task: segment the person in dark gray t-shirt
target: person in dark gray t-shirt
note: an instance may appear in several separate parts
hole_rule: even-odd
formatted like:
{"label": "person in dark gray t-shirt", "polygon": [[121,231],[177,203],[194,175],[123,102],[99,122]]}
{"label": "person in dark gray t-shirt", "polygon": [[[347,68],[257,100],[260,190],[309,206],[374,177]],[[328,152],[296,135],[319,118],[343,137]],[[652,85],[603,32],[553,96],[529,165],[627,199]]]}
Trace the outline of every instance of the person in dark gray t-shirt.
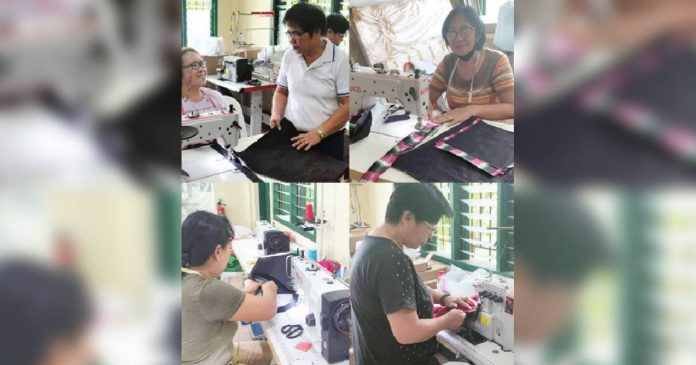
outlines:
{"label": "person in dark gray t-shirt", "polygon": [[[399,184],[390,197],[384,223],[374,228],[365,238],[352,259],[350,288],[352,315],[352,332],[356,365],[433,365],[438,363],[434,356],[437,350],[436,334],[443,329],[458,329],[465,318],[465,314],[461,309],[469,309],[476,305],[472,300],[448,295],[427,287],[416,273],[413,263],[403,252],[403,247],[418,248],[429,240],[435,225],[443,215],[452,216],[451,206],[433,184]],[[432,319],[433,301],[451,307],[459,307],[438,318]]]}

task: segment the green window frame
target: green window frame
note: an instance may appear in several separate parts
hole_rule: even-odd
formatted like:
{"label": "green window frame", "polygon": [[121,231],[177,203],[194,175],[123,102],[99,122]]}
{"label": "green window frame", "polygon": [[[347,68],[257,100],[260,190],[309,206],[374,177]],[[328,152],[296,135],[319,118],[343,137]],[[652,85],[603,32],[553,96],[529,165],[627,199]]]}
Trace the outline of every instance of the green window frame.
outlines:
{"label": "green window frame", "polygon": [[432,252],[436,261],[455,266],[471,271],[481,268],[509,277],[513,277],[514,263],[514,197],[512,184],[499,184],[473,183],[467,184],[449,183],[447,184],[435,184],[443,193],[450,203],[454,213],[452,217],[444,217],[436,226],[430,241],[421,247],[421,252],[424,256]]}
{"label": "green window frame", "polygon": [[316,230],[306,231],[300,227],[305,223],[305,207],[307,203],[312,203],[316,213],[317,202],[316,195],[316,183],[272,183],[270,202],[272,202],[272,208],[271,208],[273,219],[283,224],[302,236],[316,242]]}
{"label": "green window frame", "polygon": [[188,10],[205,6],[205,4],[210,3],[210,36],[215,37],[218,35],[218,0],[181,0],[181,8],[182,20],[181,35],[182,47],[186,47],[188,39],[187,38],[188,31],[187,22],[187,14]]}

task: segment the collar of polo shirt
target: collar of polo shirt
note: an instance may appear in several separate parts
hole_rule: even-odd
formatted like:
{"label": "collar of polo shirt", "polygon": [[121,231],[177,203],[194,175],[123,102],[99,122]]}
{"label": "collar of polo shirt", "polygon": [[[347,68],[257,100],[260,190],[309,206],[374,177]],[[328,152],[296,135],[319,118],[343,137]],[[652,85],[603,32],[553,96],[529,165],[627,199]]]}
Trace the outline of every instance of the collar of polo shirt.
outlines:
{"label": "collar of polo shirt", "polygon": [[[313,68],[325,63],[330,62],[334,62],[336,55],[336,47],[328,38],[322,37],[322,41],[323,41],[325,45],[324,49],[322,53],[317,60],[312,63],[308,68],[309,69]],[[295,56],[300,59],[304,63],[304,55],[295,53]]]}

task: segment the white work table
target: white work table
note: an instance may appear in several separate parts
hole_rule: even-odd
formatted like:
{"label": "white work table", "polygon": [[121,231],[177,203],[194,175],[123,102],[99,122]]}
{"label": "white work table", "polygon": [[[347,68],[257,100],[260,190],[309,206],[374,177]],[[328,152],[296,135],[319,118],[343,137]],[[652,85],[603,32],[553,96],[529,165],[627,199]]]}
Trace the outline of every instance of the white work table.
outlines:
{"label": "white work table", "polygon": [[249,93],[251,98],[250,103],[250,110],[248,113],[250,116],[251,135],[261,134],[262,129],[262,96],[264,90],[268,90],[275,89],[276,85],[277,84],[264,81],[261,81],[261,84],[256,86],[243,83],[223,80],[219,80],[216,75],[210,75],[206,77],[206,81],[211,84],[228,90],[232,92],[241,93]]}
{"label": "white work table", "polygon": [[[184,182],[215,182],[246,183],[251,182],[235,165],[209,146],[203,146],[191,149],[182,150],[182,169],[188,173],[189,177],[183,177]],[[238,151],[242,151],[261,138],[263,134],[259,134],[253,136],[240,138],[234,150]],[[254,172],[264,182],[278,182],[278,180]]]}
{"label": "white work table", "polygon": [[[351,180],[358,180],[365,171],[378,159],[390,150],[399,141],[415,131],[415,126],[418,120],[414,115],[408,120],[385,124],[377,123],[377,126],[373,128],[368,136],[362,140],[350,145],[350,176]],[[380,177],[379,181],[398,182],[419,182],[409,175],[395,168],[389,168]],[[511,124],[489,121],[483,121],[488,124],[509,131],[514,132],[514,126]],[[452,128],[444,125],[426,140],[430,140]]]}
{"label": "white work table", "polygon": [[485,341],[475,346],[449,330],[443,330],[436,335],[438,342],[453,353],[462,355],[469,361],[476,365],[514,365],[514,353],[510,351],[503,351],[499,345],[491,341]]}
{"label": "white work table", "polygon": [[[323,365],[328,364],[321,354],[321,338],[312,335],[312,331],[307,330],[305,323],[305,316],[309,312],[304,302],[300,300],[296,305],[284,312],[277,314],[272,320],[261,322],[264,333],[273,352],[274,358],[279,365]],[[233,250],[244,272],[248,274],[259,255],[257,239],[233,240]],[[293,339],[288,339],[279,331],[286,324],[299,324],[303,326],[303,334]],[[292,300],[292,294],[278,294],[278,305],[282,305]],[[296,349],[295,346],[301,342],[310,342],[313,346],[306,352]],[[333,364],[342,365],[348,365],[348,360]]]}

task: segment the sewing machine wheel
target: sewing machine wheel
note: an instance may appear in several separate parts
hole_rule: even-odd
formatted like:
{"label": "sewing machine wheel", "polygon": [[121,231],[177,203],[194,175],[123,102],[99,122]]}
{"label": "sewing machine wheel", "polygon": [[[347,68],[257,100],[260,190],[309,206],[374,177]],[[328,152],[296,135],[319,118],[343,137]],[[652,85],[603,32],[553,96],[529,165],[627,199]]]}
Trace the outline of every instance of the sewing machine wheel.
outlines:
{"label": "sewing machine wheel", "polygon": [[335,329],[339,332],[345,335],[348,335],[350,331],[351,318],[350,303],[347,301],[338,305],[335,309],[332,316]]}
{"label": "sewing machine wheel", "polygon": [[275,251],[281,251],[284,243],[284,238],[281,236],[276,235],[271,237],[270,237],[268,241],[268,249]]}

